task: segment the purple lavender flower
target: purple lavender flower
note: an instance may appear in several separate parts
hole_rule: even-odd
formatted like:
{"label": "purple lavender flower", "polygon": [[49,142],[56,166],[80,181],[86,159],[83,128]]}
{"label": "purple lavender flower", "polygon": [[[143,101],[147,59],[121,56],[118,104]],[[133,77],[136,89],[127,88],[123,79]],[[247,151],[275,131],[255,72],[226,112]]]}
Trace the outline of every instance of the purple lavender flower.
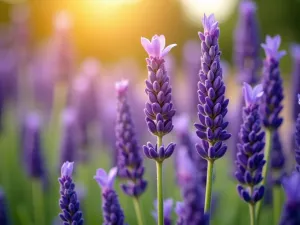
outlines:
{"label": "purple lavender flower", "polygon": [[148,144],[143,146],[143,150],[145,154],[148,158],[153,159],[157,161],[161,162],[166,159],[170,157],[173,153],[176,145],[177,144],[171,143],[165,148],[163,145],[158,148],[157,145],[157,144],[154,146],[149,142],[146,143]]}
{"label": "purple lavender flower", "polygon": [[61,170],[61,177],[59,178],[60,188],[60,193],[61,197],[59,201],[59,204],[62,211],[59,215],[62,220],[64,223],[64,225],[72,225],[76,224],[79,225],[83,225],[84,221],[82,216],[82,212],[80,210],[80,204],[77,198],[77,195],[75,189],[75,184],[74,184],[72,179],[73,167],[74,162],[69,162],[67,161],[62,165]]}
{"label": "purple lavender flower", "polygon": [[258,80],[258,70],[261,64],[261,61],[259,56],[260,52],[260,43],[258,22],[256,16],[256,5],[253,1],[249,0],[244,0],[240,2],[239,11],[239,17],[237,26],[235,32],[234,42],[235,46],[234,51],[234,58],[235,64],[237,68],[237,73],[240,75],[239,80],[240,83],[246,82],[252,85],[256,84]]}
{"label": "purple lavender flower", "polygon": [[300,94],[300,45],[296,45],[296,44],[291,46],[291,54],[293,58],[293,63],[294,69],[293,67],[292,79],[291,100],[292,110],[293,108],[292,115],[294,120],[296,121],[299,113],[300,113],[300,106],[299,104],[295,104],[293,103],[297,102],[297,96],[299,92]]}
{"label": "purple lavender flower", "polygon": [[283,211],[281,217],[280,225],[295,225],[300,224],[300,213],[299,215],[300,207],[300,194],[299,190],[300,186],[300,173],[298,172],[293,172],[290,177],[285,177],[282,181],[282,183],[286,197],[286,201],[284,205]]}
{"label": "purple lavender flower", "polygon": [[261,128],[261,122],[260,118],[258,100],[263,94],[262,85],[258,85],[252,89],[250,85],[246,83],[244,83],[243,91],[245,100],[245,106],[243,109],[243,124],[241,125],[240,136],[240,142],[238,145],[238,149],[237,158],[236,162],[237,170],[235,174],[236,178],[240,184],[236,187],[241,198],[249,204],[254,205],[260,200],[261,200],[264,194],[264,186],[260,186],[260,182],[263,180],[262,173],[263,167],[265,163],[263,150],[265,145],[264,141],[264,137],[265,133]]}
{"label": "purple lavender flower", "polygon": [[137,197],[143,193],[146,189],[147,185],[147,181],[143,180],[144,170],[143,161],[137,141],[135,135],[134,125],[132,120],[130,108],[127,98],[128,83],[127,79],[116,83],[116,89],[118,102],[117,105],[116,137],[116,145],[118,153],[118,172],[119,176],[128,181],[121,185],[123,191],[128,195]]}
{"label": "purple lavender flower", "polygon": [[[196,171],[196,175],[200,180],[201,186],[205,188],[206,184],[207,162],[207,161],[200,156],[195,150],[195,142],[190,131],[189,130],[189,122],[190,120],[188,116],[184,114],[179,115],[181,116],[175,117],[174,121],[175,131],[177,138],[180,147],[185,147],[187,150],[189,156],[195,167]],[[175,154],[175,160],[177,157],[175,152]],[[177,169],[177,163],[175,163],[176,167]]]}
{"label": "purple lavender flower", "polygon": [[[295,135],[295,157],[297,165],[296,167],[299,173],[300,173],[300,114],[299,112],[298,117],[296,122]],[[300,94],[298,94],[298,103],[300,106]]]}
{"label": "purple lavender flower", "polygon": [[108,174],[102,169],[98,169],[94,178],[97,182],[102,190],[102,201],[103,217],[103,221],[104,219],[103,225],[123,225],[125,220],[123,211],[120,205],[117,194],[113,188],[114,181],[117,174],[117,168],[115,167],[110,170]]}
{"label": "purple lavender flower", "polygon": [[219,50],[218,40],[220,32],[217,21],[215,21],[213,14],[207,17],[205,14],[202,21],[204,28],[204,33],[199,32],[199,36],[201,41],[201,69],[199,73],[198,92],[199,103],[198,106],[198,115],[200,123],[195,125],[197,130],[196,132],[201,141],[201,145],[197,144],[196,148],[201,157],[208,159],[213,161],[221,157],[226,153],[227,147],[224,142],[229,139],[231,135],[225,130],[229,123],[224,121],[224,118],[227,113],[227,108],[229,100],[225,98],[225,86],[222,78],[222,70],[220,66],[220,57],[221,53]]}
{"label": "purple lavender flower", "polygon": [[261,45],[265,49],[266,58],[264,61],[264,68],[263,87],[264,95],[262,99],[263,107],[262,105],[263,117],[263,122],[265,127],[269,129],[276,129],[282,124],[283,118],[279,114],[283,108],[282,103],[283,97],[284,99],[283,92],[283,84],[282,79],[280,75],[279,63],[280,59],[287,53],[284,51],[278,51],[280,45],[281,39],[279,35],[274,37],[266,36],[266,43]]}
{"label": "purple lavender flower", "polygon": [[[168,198],[170,199],[165,199],[164,202],[164,225],[172,225],[172,213],[173,203],[173,199]],[[157,200],[155,200],[154,203],[155,211],[152,212],[153,217],[154,217],[156,221],[157,219]]]}
{"label": "purple lavender flower", "polygon": [[180,213],[179,217],[183,224],[200,225],[208,223],[207,216],[203,214],[204,206],[204,189],[203,185],[199,182],[199,178],[195,175],[197,172],[195,167],[189,155],[188,154],[188,150],[184,147],[178,148],[176,160],[177,166],[177,174],[178,182],[180,186],[183,200],[184,208],[183,212]]}
{"label": "purple lavender flower", "polygon": [[280,136],[278,130],[275,130],[273,133],[272,140],[271,159],[272,176],[273,184],[277,185],[281,185],[281,180],[284,174],[285,158],[282,147]]}
{"label": "purple lavender flower", "polygon": [[151,43],[148,39],[142,37],[141,42],[144,48],[149,56],[146,60],[147,61],[148,75],[148,80],[146,80],[146,87],[145,91],[149,99],[147,103],[144,111],[146,115],[146,120],[148,127],[149,131],[155,136],[162,137],[170,132],[173,128],[172,119],[175,114],[175,110],[173,109],[172,96],[172,91],[170,83],[170,79],[165,68],[165,63],[164,56],[177,44],[171,44],[165,48],[165,38],[162,34],[161,36],[156,35],[152,37]]}
{"label": "purple lavender flower", "polygon": [[7,211],[8,209],[7,202],[3,191],[0,187],[0,224],[3,225],[9,225],[10,223],[10,221],[8,215],[8,211]]}
{"label": "purple lavender flower", "polygon": [[37,114],[33,113],[26,116],[24,123],[23,132],[22,130],[23,135],[22,139],[23,151],[26,167],[28,174],[32,177],[41,179],[46,177],[45,164],[44,159],[42,155],[41,130],[41,122],[40,118]]}
{"label": "purple lavender flower", "polygon": [[76,111],[74,109],[68,108],[63,111],[62,116],[62,122],[61,120],[62,126],[62,137],[60,145],[60,165],[67,161],[74,161],[76,158],[76,153],[77,155],[79,149],[78,136],[78,128]]}

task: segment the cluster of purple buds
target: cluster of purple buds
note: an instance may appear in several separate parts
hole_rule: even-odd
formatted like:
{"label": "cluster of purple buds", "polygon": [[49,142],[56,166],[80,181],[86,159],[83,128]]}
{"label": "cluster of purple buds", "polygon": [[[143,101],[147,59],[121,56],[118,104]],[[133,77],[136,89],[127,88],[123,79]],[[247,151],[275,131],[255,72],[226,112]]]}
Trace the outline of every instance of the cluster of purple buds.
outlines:
{"label": "cluster of purple buds", "polygon": [[199,101],[198,108],[198,116],[200,123],[195,124],[197,136],[201,139],[201,145],[197,143],[196,148],[201,157],[211,160],[215,160],[222,157],[226,153],[227,147],[224,142],[229,139],[231,135],[225,130],[229,123],[224,120],[227,113],[227,108],[229,100],[225,98],[225,86],[223,81],[222,70],[220,66],[220,57],[221,53],[219,49],[218,40],[220,33],[218,23],[214,18],[213,14],[209,16],[204,15],[202,22],[204,27],[204,33],[199,32],[199,36],[201,41],[201,68],[199,75],[200,80],[198,83],[198,97]]}
{"label": "cluster of purple buds", "polygon": [[258,186],[263,179],[262,174],[263,167],[265,163],[263,150],[265,145],[264,140],[265,133],[262,129],[260,116],[259,111],[259,106],[258,102],[259,98],[263,95],[262,85],[258,85],[252,89],[251,85],[244,83],[243,91],[245,100],[245,106],[243,109],[243,124],[241,125],[240,136],[240,142],[238,145],[238,150],[236,162],[236,168],[237,170],[235,174],[236,178],[240,184],[238,185],[237,189],[240,196],[243,200],[250,204],[255,205],[258,201],[262,199],[264,194],[264,186]]}
{"label": "cluster of purple buds", "polygon": [[[295,155],[297,166],[296,166],[299,173],[300,173],[300,114],[299,112],[298,117],[296,121],[295,136]],[[300,94],[298,94],[298,103],[300,106]]]}
{"label": "cluster of purple buds", "polygon": [[264,61],[264,71],[263,88],[264,94],[262,99],[262,103],[263,121],[265,127],[269,129],[276,129],[283,123],[283,118],[279,115],[283,108],[282,103],[283,97],[284,99],[283,92],[283,83],[282,79],[280,75],[279,60],[287,53],[284,51],[278,51],[280,45],[281,39],[279,35],[274,37],[266,36],[266,43],[261,45],[265,49],[266,58]]}
{"label": "cluster of purple buds", "polygon": [[[164,225],[172,225],[172,215],[173,203],[173,199],[165,199],[164,202],[164,211],[163,209],[164,213]],[[157,200],[155,200],[154,203],[155,211],[152,212],[153,217],[157,220]]]}
{"label": "cluster of purple buds", "polygon": [[143,193],[146,189],[147,185],[147,181],[144,180],[143,177],[145,169],[143,165],[143,159],[140,153],[140,148],[137,142],[133,123],[129,104],[127,99],[128,83],[127,79],[116,83],[117,101],[117,108],[116,135],[116,146],[118,154],[117,165],[118,163],[118,175],[128,182],[122,184],[121,186],[124,192],[128,195],[137,197]]}
{"label": "cluster of purple buds", "polygon": [[170,133],[173,128],[172,119],[175,114],[175,109],[173,108],[172,97],[172,89],[170,83],[170,79],[165,68],[165,62],[164,57],[176,44],[169,45],[165,49],[165,37],[162,35],[158,36],[156,35],[152,38],[151,42],[147,39],[142,37],[141,42],[149,57],[146,59],[148,72],[148,78],[146,81],[146,87],[145,91],[148,96],[148,101],[144,110],[149,131],[155,136],[162,137],[167,134]]}
{"label": "cluster of purple buds", "polygon": [[157,143],[154,147],[150,142],[147,142],[147,145],[144,145],[143,148],[145,154],[148,158],[153,159],[159,162],[161,162],[168,158],[173,154],[176,144],[172,143],[171,143],[165,148],[163,145],[159,147],[157,147]]}
{"label": "cluster of purple buds", "polygon": [[101,169],[98,169],[94,178],[99,185],[102,190],[102,198],[103,220],[103,225],[123,225],[125,219],[124,214],[119,202],[118,196],[116,192],[113,187],[115,178],[117,174],[117,168],[115,167],[110,170],[108,174],[107,174],[105,170]]}
{"label": "cluster of purple buds", "polygon": [[76,191],[75,190],[75,184],[74,184],[72,179],[73,167],[74,162],[69,162],[67,161],[62,165],[61,170],[61,177],[59,178],[60,188],[60,194],[61,196],[59,202],[60,207],[62,211],[59,215],[64,225],[83,225],[84,223],[82,213],[80,210],[80,204],[78,200]]}

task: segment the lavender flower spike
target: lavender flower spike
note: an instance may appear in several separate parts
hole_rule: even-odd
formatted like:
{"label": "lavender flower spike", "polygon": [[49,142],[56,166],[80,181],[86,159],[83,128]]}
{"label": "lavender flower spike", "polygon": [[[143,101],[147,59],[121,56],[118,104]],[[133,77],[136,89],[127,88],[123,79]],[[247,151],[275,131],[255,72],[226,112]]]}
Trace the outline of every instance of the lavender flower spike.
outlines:
{"label": "lavender flower spike", "polygon": [[119,202],[117,194],[113,188],[115,178],[117,174],[117,168],[115,167],[110,170],[108,174],[102,169],[98,169],[94,178],[97,182],[102,190],[102,198],[103,220],[103,225],[123,225],[124,223],[124,214]]}
{"label": "lavender flower spike", "polygon": [[62,165],[61,170],[61,177],[59,178],[61,199],[60,197],[59,203],[62,213],[60,214],[59,215],[62,220],[64,225],[72,225],[76,224],[79,225],[83,225],[84,221],[82,217],[82,213],[80,210],[80,204],[77,198],[77,195],[75,191],[75,184],[74,184],[72,179],[73,167],[74,162],[69,162],[67,161]]}
{"label": "lavender flower spike", "polygon": [[204,27],[204,33],[199,32],[199,36],[201,41],[201,68],[199,75],[200,80],[198,83],[198,96],[199,100],[198,109],[199,124],[195,124],[197,136],[201,139],[201,145],[197,144],[196,148],[201,157],[208,159],[213,161],[221,157],[225,154],[227,147],[224,143],[225,140],[229,139],[231,135],[225,130],[229,123],[224,121],[224,118],[227,113],[227,108],[229,100],[225,98],[225,86],[222,78],[222,70],[220,66],[220,57],[221,53],[219,50],[218,40],[220,32],[217,21],[215,21],[213,14],[207,17],[205,14],[202,22]]}
{"label": "lavender flower spike", "polygon": [[291,91],[292,99],[291,103],[292,107],[292,114],[294,121],[296,121],[299,113],[300,113],[300,105],[296,104],[294,104],[297,100],[297,96],[299,92],[300,94],[300,45],[298,44],[293,44],[291,47],[291,55],[293,59],[293,65],[292,82],[292,86],[293,84]]}
{"label": "lavender flower spike", "polygon": [[[164,225],[172,225],[172,213],[173,203],[173,199],[169,198],[170,199],[165,199],[164,202]],[[154,203],[155,211],[152,212],[153,217],[157,220],[157,200],[155,200]]]}
{"label": "lavender flower spike", "polygon": [[116,135],[116,146],[118,153],[118,173],[120,177],[128,181],[121,185],[123,192],[128,195],[137,197],[143,193],[146,189],[147,185],[147,181],[144,180],[143,177],[145,169],[143,165],[143,161],[137,141],[135,135],[135,131],[129,106],[127,98],[128,82],[127,80],[122,80],[124,81],[117,82],[115,87],[117,94],[117,108]]}
{"label": "lavender flower spike", "polygon": [[147,52],[149,56],[146,60],[147,62],[148,74],[148,78],[146,81],[146,87],[145,91],[149,99],[147,103],[144,111],[146,115],[146,120],[148,127],[149,131],[156,136],[161,137],[170,132],[173,128],[172,119],[175,114],[175,110],[173,108],[171,88],[170,79],[165,68],[165,62],[164,57],[176,44],[169,45],[165,49],[165,37],[162,35],[158,36],[156,35],[152,38],[151,42],[147,39],[142,37],[141,42],[144,48]]}
{"label": "lavender flower spike", "polygon": [[262,199],[264,192],[264,186],[260,186],[260,182],[263,180],[262,173],[263,167],[265,163],[263,150],[265,145],[264,141],[264,137],[265,133],[261,128],[261,123],[259,111],[259,107],[258,100],[262,95],[262,86],[258,85],[253,90],[250,85],[246,83],[244,83],[243,91],[245,99],[246,105],[243,109],[243,124],[241,125],[240,136],[240,142],[238,145],[237,161],[236,159],[237,170],[235,174],[236,178],[240,184],[238,185],[237,189],[239,194],[242,199],[251,205],[255,205],[258,201]]}
{"label": "lavender flower spike", "polygon": [[[295,137],[295,154],[296,162],[297,166],[296,167],[299,173],[300,173],[300,114],[299,112],[298,117],[296,122]],[[298,94],[298,103],[300,106],[300,94]]]}
{"label": "lavender flower spike", "polygon": [[300,173],[296,171],[292,173],[290,177],[285,177],[282,182],[283,187],[286,197],[286,202],[285,202],[279,225],[296,225],[300,224],[300,213],[299,215],[300,207],[300,194],[299,190],[300,186]]}
{"label": "lavender flower spike", "polygon": [[283,92],[283,84],[281,76],[280,77],[279,60],[287,53],[284,51],[277,51],[280,45],[281,39],[279,35],[278,35],[273,38],[269,36],[266,37],[266,43],[261,45],[265,49],[266,58],[264,64],[264,74],[263,83],[264,95],[262,100],[263,102],[263,122],[265,127],[269,129],[276,129],[282,124],[283,118],[279,116],[280,113],[283,108],[282,103],[283,97],[284,99]]}
{"label": "lavender flower spike", "polygon": [[246,82],[252,85],[256,84],[258,80],[258,70],[261,65],[261,61],[259,56],[260,52],[260,43],[258,22],[256,16],[256,4],[251,0],[244,0],[240,2],[239,11],[239,17],[237,26],[235,31],[234,42],[235,47],[234,50],[234,58],[235,64],[237,68],[238,74],[240,75],[239,80],[240,83]]}

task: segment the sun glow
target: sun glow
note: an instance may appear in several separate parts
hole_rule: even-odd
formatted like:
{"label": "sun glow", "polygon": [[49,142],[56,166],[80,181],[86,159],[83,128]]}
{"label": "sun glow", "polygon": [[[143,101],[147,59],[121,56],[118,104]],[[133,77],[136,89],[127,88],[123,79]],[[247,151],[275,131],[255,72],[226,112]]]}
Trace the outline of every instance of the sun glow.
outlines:
{"label": "sun glow", "polygon": [[234,8],[238,2],[238,0],[180,0],[184,10],[186,13],[188,19],[199,24],[199,22],[203,16],[204,13],[209,14],[214,13],[219,21],[225,20],[229,15],[233,12]]}

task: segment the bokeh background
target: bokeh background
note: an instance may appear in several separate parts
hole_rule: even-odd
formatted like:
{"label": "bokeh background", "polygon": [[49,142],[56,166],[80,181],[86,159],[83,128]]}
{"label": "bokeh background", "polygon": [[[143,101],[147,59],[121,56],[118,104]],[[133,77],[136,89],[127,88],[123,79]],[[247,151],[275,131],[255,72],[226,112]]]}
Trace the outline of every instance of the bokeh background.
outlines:
{"label": "bokeh background", "polygon": [[[140,145],[155,140],[147,131],[144,121],[143,107],[146,100],[143,83],[147,75],[145,64],[146,53],[140,43],[141,36],[149,38],[156,34],[164,34],[168,44],[178,43],[166,60],[173,86],[174,100],[178,112],[189,114],[191,129],[196,117],[195,106],[193,102],[187,74],[189,65],[199,59],[199,41],[197,33],[202,30],[201,19],[204,13],[214,13],[220,24],[221,33],[220,46],[222,52],[223,68],[226,79],[231,109],[235,108],[240,92],[240,88],[236,81],[236,71],[233,61],[234,31],[238,18],[238,0],[33,0],[29,1],[13,0],[0,0],[0,106],[1,122],[0,145],[0,187],[6,198],[6,205],[12,224],[28,225],[60,224],[57,218],[59,211],[59,185],[57,181],[69,121],[75,120],[81,126],[74,156],[76,171],[74,178],[79,192],[86,224],[100,224],[102,220],[101,211],[101,192],[93,177],[97,168],[109,169],[115,163],[114,128],[116,109],[116,101],[114,83],[121,79],[130,79],[130,99]],[[293,68],[293,61],[290,54],[290,44],[300,42],[300,0],[257,0],[257,14],[260,30],[259,38],[263,41],[266,35],[280,34],[282,38],[281,49],[287,50],[288,54],[282,60],[281,67],[286,89],[285,108],[284,112],[285,124],[281,131],[287,157],[291,151],[291,110],[290,81]],[[232,162],[230,149],[227,158],[219,162],[216,169],[215,188],[217,198],[212,224],[236,225],[248,223],[247,206],[239,199],[235,189],[236,182],[232,177]],[[155,197],[155,163],[146,159],[146,176],[149,181],[148,191],[141,199],[146,224],[156,224],[151,214]],[[26,156],[26,126],[39,131],[37,148],[40,148],[41,160],[30,167]],[[164,193],[167,198],[173,198],[174,202],[181,200],[179,187],[175,183],[174,161],[170,158],[165,165],[165,182]],[[137,224],[131,199],[123,195],[117,183],[116,188],[119,194],[128,224]],[[41,176],[35,176],[29,169],[41,163]],[[267,224],[269,213],[267,206],[261,224]],[[176,142],[176,135],[170,135],[165,142],[172,140]],[[81,116],[75,119],[71,116],[74,110]],[[261,48],[262,59],[264,54]]]}

